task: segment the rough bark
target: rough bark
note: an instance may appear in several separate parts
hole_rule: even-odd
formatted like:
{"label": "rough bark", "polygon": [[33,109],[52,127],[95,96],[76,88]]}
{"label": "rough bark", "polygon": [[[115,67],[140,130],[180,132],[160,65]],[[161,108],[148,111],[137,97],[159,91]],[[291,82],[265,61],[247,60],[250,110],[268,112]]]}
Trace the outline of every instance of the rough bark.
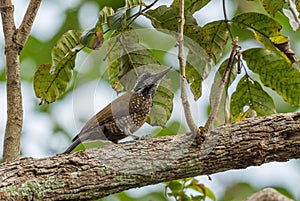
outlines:
{"label": "rough bark", "polygon": [[26,14],[21,25],[20,24],[20,29],[16,29],[14,21],[14,8],[10,0],[0,0],[0,8],[2,20],[5,43],[6,67],[6,76],[7,82],[6,86],[7,94],[7,120],[5,132],[3,151],[3,161],[10,161],[15,160],[20,158],[20,137],[22,129],[23,118],[22,95],[21,91],[20,70],[20,63],[19,56],[24,45],[30,33],[33,21],[35,17],[39,7],[41,0],[31,0],[28,7]]}
{"label": "rough bark", "polygon": [[256,166],[273,161],[286,161],[300,157],[300,113],[290,113],[288,114],[277,114],[272,116],[252,118],[229,125],[220,126],[214,129],[201,145],[197,144],[198,140],[195,140],[191,134],[185,134],[144,140],[140,140],[106,146],[101,148],[77,152],[69,155],[59,155],[42,159],[24,158],[18,161],[3,163],[0,167],[0,186],[1,196],[5,198],[15,195],[14,200],[18,198],[31,199],[34,195],[36,199],[45,200],[92,200],[128,189],[176,179],[216,173],[232,169],[240,169],[252,166]]}

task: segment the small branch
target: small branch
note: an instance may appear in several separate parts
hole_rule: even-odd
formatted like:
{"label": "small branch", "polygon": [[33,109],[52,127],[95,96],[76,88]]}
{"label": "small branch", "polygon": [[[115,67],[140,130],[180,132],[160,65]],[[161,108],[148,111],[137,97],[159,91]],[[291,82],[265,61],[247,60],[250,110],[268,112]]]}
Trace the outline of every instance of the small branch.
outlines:
{"label": "small branch", "polygon": [[223,76],[219,85],[219,88],[216,97],[216,99],[212,107],[212,110],[208,119],[204,127],[205,129],[209,131],[212,124],[218,111],[222,96],[225,86],[228,80],[229,75],[235,58],[236,51],[239,46],[238,45],[238,38],[236,38],[232,43],[232,50]]}
{"label": "small branch", "polygon": [[184,26],[185,22],[184,11],[184,1],[182,0],[180,0],[179,16],[178,25],[178,40],[177,38],[178,46],[178,57],[180,68],[181,77],[184,78],[186,77],[185,74],[184,54]]}
{"label": "small branch", "polygon": [[177,41],[178,45],[178,57],[180,68],[180,72],[181,76],[180,76],[181,96],[182,104],[184,109],[185,117],[188,125],[192,133],[197,133],[198,129],[198,128],[193,119],[192,116],[189,103],[187,97],[186,84],[185,71],[184,52],[184,25],[185,21],[184,12],[184,0],[180,0],[179,16],[178,25],[178,37]]}
{"label": "small branch", "polygon": [[[36,198],[26,200],[93,200],[129,189],[177,179],[206,175],[233,169],[241,169],[252,166],[256,166],[273,161],[287,161],[291,159],[300,158],[300,113],[290,113],[286,114],[278,114],[265,117],[257,117],[227,125],[223,125],[213,129],[201,145],[193,143],[193,136],[186,134],[146,139],[148,140],[135,140],[82,151],[67,155],[63,154],[47,158],[38,159],[28,158],[0,164],[0,200],[8,200],[9,192],[12,200],[17,200],[18,197],[31,195]],[[37,183],[40,188],[35,188]]]}
{"label": "small branch", "polygon": [[16,36],[17,40],[17,43],[23,47],[28,38],[35,18],[41,3],[41,0],[31,0],[28,6],[27,10],[25,14],[22,22],[19,28]]}
{"label": "small branch", "polygon": [[300,27],[300,21],[297,15],[298,11],[297,13],[297,9],[296,11],[295,9],[292,5],[292,1],[291,0],[287,0],[288,6],[290,10],[291,11],[295,21],[298,25],[298,30]]}

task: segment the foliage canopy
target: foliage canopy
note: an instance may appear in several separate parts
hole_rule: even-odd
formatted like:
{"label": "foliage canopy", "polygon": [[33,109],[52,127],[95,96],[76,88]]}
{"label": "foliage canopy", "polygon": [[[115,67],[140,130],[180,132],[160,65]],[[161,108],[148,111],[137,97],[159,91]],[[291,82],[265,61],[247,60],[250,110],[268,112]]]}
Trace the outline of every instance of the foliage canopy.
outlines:
{"label": "foliage canopy", "polygon": [[[205,6],[210,1],[185,1],[185,22],[184,33],[186,37],[185,45],[188,50],[186,61],[186,77],[195,100],[201,98],[202,81],[206,79],[212,68],[226,56],[226,48],[234,38],[232,27],[251,31],[254,39],[264,45],[259,48],[248,48],[240,54],[236,53],[236,65],[243,66],[242,70],[245,74],[242,79],[235,76],[227,86],[226,94],[222,103],[224,111],[231,111],[230,115],[232,119],[239,120],[245,116],[250,110],[255,110],[258,115],[267,115],[275,113],[275,105],[269,94],[265,91],[265,87],[269,87],[278,93],[287,102],[294,106],[300,106],[299,92],[300,74],[298,68],[298,59],[290,47],[289,37],[282,34],[282,26],[275,18],[275,14],[283,10],[285,3],[280,1],[274,6],[272,1],[262,1],[266,13],[251,12],[238,14],[231,19],[218,20],[199,27],[193,14]],[[84,31],[69,31],[60,38],[52,50],[52,65],[45,64],[41,65],[35,74],[34,81],[34,87],[37,97],[41,98],[42,102],[49,103],[54,102],[63,95],[72,79],[72,73],[74,69],[76,55],[85,48],[96,50],[100,48],[107,48],[106,59],[108,63],[108,69],[111,86],[118,92],[131,89],[137,76],[146,71],[154,72],[164,67],[162,63],[156,58],[152,51],[140,42],[140,37],[133,23],[136,18],[143,15],[151,21],[154,29],[176,38],[179,9],[179,1],[175,1],[169,6],[162,5],[152,10],[153,4],[147,6],[140,0],[127,0],[124,7],[120,7],[116,11],[110,7],[105,7],[100,11],[98,21],[92,29]],[[164,125],[169,118],[173,108],[172,106],[173,92],[165,89],[170,88],[170,84],[165,82],[165,86],[160,87],[155,98],[153,110],[161,115],[151,115],[148,122],[153,125]],[[236,78],[239,85],[232,97],[228,96],[228,89],[233,83]],[[258,79],[253,77],[251,71],[260,76]],[[211,93],[211,102],[216,94]],[[226,65],[226,59],[220,67]],[[106,41],[108,45],[103,45]]]}

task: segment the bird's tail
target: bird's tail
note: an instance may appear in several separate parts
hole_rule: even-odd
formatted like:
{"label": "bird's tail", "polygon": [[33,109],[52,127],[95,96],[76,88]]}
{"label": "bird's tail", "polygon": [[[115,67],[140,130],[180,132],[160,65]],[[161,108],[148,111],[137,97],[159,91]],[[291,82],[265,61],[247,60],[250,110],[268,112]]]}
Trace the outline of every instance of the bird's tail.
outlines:
{"label": "bird's tail", "polygon": [[76,138],[74,142],[67,148],[65,152],[63,152],[63,154],[67,154],[71,153],[72,150],[76,148],[74,147],[76,147],[81,143],[81,139],[79,137],[77,138]]}

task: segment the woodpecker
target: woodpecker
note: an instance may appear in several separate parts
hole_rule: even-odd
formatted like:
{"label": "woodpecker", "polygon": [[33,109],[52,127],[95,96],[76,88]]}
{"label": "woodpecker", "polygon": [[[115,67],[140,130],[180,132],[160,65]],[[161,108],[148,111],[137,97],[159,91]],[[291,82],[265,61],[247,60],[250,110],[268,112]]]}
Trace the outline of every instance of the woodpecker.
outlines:
{"label": "woodpecker", "polygon": [[69,153],[82,142],[98,140],[108,140],[116,143],[120,140],[132,134],[140,128],[146,121],[152,107],[152,100],[163,77],[170,71],[171,67],[170,67],[156,74],[145,73],[138,77],[137,81],[132,91],[124,94],[113,101],[100,111],[87,122],[78,135],[73,139],[73,143],[68,147],[64,153]]}

